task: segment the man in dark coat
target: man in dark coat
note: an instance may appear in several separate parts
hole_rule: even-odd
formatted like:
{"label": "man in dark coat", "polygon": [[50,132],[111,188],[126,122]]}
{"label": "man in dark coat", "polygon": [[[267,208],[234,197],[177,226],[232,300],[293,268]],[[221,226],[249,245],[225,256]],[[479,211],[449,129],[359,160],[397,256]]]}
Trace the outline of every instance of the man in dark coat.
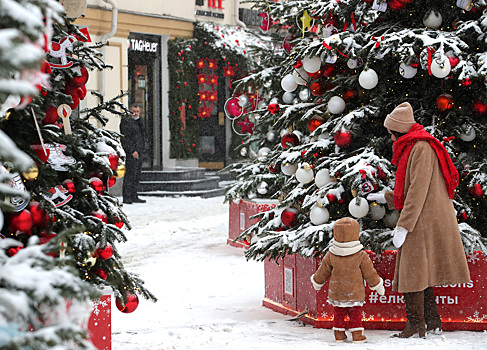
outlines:
{"label": "man in dark coat", "polygon": [[145,138],[144,126],[140,116],[140,107],[137,105],[132,105],[130,109],[133,116],[122,119],[120,126],[120,131],[123,135],[122,141],[122,145],[126,154],[126,172],[123,183],[123,203],[127,204],[138,203],[145,203],[146,201],[137,197],[137,190],[140,180],[142,165],[142,154],[144,150]]}

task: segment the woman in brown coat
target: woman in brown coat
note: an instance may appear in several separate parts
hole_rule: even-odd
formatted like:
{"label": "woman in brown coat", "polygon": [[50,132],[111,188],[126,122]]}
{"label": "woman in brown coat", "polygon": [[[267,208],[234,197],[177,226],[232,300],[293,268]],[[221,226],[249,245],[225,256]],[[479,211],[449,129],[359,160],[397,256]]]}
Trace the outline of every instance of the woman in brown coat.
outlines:
{"label": "woman in brown coat", "polygon": [[404,293],[405,305],[408,320],[404,331],[393,336],[407,338],[417,334],[425,336],[425,322],[427,331],[441,331],[441,320],[438,312],[433,290],[435,286],[470,282],[469,271],[452,201],[458,182],[458,173],[443,145],[420,125],[415,122],[411,105],[406,102],[396,107],[385,119],[384,125],[388,130],[394,143],[392,163],[397,166],[394,192],[386,192],[385,197],[390,207],[402,210],[394,232],[393,244],[398,248],[393,286],[393,290]]}
{"label": "woman in brown coat", "polygon": [[[363,335],[362,314],[362,309],[365,299],[364,279],[369,285],[371,290],[375,290],[382,296],[385,292],[382,279],[377,274],[369,257],[359,240],[360,226],[356,220],[349,218],[343,218],[335,222],[333,245],[326,254],[317,272],[310,278],[315,290],[320,290],[328,278],[330,278],[328,294],[328,302],[334,306],[334,313],[333,326],[336,342],[343,342],[347,338],[345,334],[346,329],[352,332],[353,343],[365,342],[367,338]],[[349,320],[348,324],[345,319],[348,314]]]}

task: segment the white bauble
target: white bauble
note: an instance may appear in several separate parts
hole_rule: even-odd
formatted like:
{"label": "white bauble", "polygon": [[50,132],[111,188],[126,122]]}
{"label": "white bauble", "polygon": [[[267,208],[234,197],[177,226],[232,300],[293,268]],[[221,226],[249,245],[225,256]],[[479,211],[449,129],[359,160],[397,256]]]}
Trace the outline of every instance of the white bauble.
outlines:
{"label": "white bauble", "polygon": [[89,256],[83,260],[83,263],[86,267],[91,268],[96,264],[97,260],[97,258],[93,256]]}
{"label": "white bauble", "polygon": [[257,107],[260,111],[261,110],[267,109],[268,103],[266,100],[262,100],[258,102]]}
{"label": "white bauble", "polygon": [[309,91],[306,87],[299,92],[299,95],[298,95],[301,100],[302,101],[304,102],[308,100],[310,96],[310,92]]}
{"label": "white bauble", "polygon": [[390,228],[395,228],[399,218],[399,211],[397,210],[395,210],[391,212],[384,216],[383,220],[385,225]]}
{"label": "white bauble", "polygon": [[377,86],[378,80],[378,76],[376,72],[372,69],[369,68],[361,72],[359,76],[359,85],[365,89],[372,89]]}
{"label": "white bauble", "polygon": [[378,221],[376,220],[381,220],[384,216],[386,212],[385,208],[381,205],[375,202],[374,202],[369,205],[369,215],[373,220]]}
{"label": "white bauble", "polygon": [[451,70],[451,65],[449,60],[447,56],[443,55],[442,57],[434,57],[431,63],[431,72],[435,77],[440,78],[444,78],[450,74]]}
{"label": "white bauble", "polygon": [[314,172],[313,171],[310,167],[308,163],[304,163],[297,169],[296,174],[296,178],[300,183],[305,184],[309,183],[309,182],[313,181],[314,176]]}
{"label": "white bauble", "polygon": [[238,95],[238,104],[240,107],[244,107],[249,104],[249,100],[248,96],[244,95],[240,95],[239,97]]}
{"label": "white bauble", "polygon": [[434,10],[429,10],[425,15],[423,19],[423,23],[425,27],[432,29],[436,29],[440,27],[442,23],[442,17],[440,13],[438,11]]}
{"label": "white bauble", "polygon": [[348,68],[353,69],[363,66],[362,59],[356,59],[352,58],[348,60],[347,63]]}
{"label": "white bauble", "polygon": [[318,171],[315,177],[315,184],[316,184],[318,188],[320,188],[333,181],[332,177],[331,177],[328,169],[323,169],[319,171]]}
{"label": "white bauble", "polygon": [[272,150],[268,147],[263,147],[258,150],[258,154],[257,154],[259,158],[264,157],[266,157],[271,151]]}
{"label": "white bauble", "polygon": [[399,67],[399,72],[401,76],[407,79],[411,79],[412,78],[417,74],[417,68],[412,67],[409,65],[404,64],[406,63],[401,63]]}
{"label": "white bauble", "polygon": [[269,142],[275,142],[277,140],[278,136],[277,132],[273,130],[269,130],[266,134],[266,137]]}
{"label": "white bauble", "polygon": [[284,76],[281,81],[281,86],[284,91],[288,92],[292,92],[296,89],[298,85],[294,78],[295,77],[291,74],[288,74]]}
{"label": "white bauble", "polygon": [[348,209],[349,209],[350,214],[356,218],[360,218],[366,216],[369,210],[369,206],[367,200],[363,198],[356,197],[350,201]]}
{"label": "white bauble", "polygon": [[282,96],[282,98],[283,102],[287,104],[291,104],[293,102],[294,98],[294,94],[292,92],[286,91]]}
{"label": "white bauble", "polygon": [[459,135],[459,136],[461,140],[468,142],[470,142],[474,140],[476,136],[476,132],[475,130],[472,126],[468,125],[465,129],[466,130]]}
{"label": "white bauble", "polygon": [[342,97],[336,96],[334,96],[329,100],[328,105],[328,111],[333,114],[341,114],[345,109],[345,102]]}
{"label": "white bauble", "polygon": [[313,225],[321,225],[327,222],[328,222],[330,216],[328,211],[325,207],[321,207],[317,205],[313,206],[310,212],[310,220]]}
{"label": "white bauble", "polygon": [[257,192],[262,195],[263,195],[267,194],[269,185],[264,181],[262,181],[257,187]]}
{"label": "white bauble", "polygon": [[246,155],[247,157],[248,152],[247,148],[244,147],[240,149],[240,152],[241,156],[245,157]]}
{"label": "white bauble", "polygon": [[290,176],[294,174],[297,170],[298,166],[297,164],[287,163],[283,163],[281,166],[281,170],[285,175]]}
{"label": "white bauble", "polygon": [[315,56],[311,57],[306,57],[301,60],[304,70],[309,73],[316,73],[314,72],[320,71],[319,70],[321,66],[321,60],[319,56]]}
{"label": "white bauble", "polygon": [[310,78],[306,71],[301,67],[302,68],[294,69],[294,70],[292,75],[295,83],[301,85],[306,85],[310,79]]}

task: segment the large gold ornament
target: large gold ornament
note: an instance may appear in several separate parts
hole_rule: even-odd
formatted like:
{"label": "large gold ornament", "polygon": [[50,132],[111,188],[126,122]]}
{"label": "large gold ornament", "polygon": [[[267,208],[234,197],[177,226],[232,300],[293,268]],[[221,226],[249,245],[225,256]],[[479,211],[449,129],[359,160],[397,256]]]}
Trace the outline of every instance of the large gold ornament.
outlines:
{"label": "large gold ornament", "polygon": [[114,172],[114,177],[117,178],[121,178],[125,175],[126,171],[126,168],[124,164],[122,163],[120,163],[117,167],[115,171]]}
{"label": "large gold ornament", "polygon": [[39,173],[37,166],[33,166],[24,172],[22,174],[25,179],[30,181],[34,180],[38,177]]}

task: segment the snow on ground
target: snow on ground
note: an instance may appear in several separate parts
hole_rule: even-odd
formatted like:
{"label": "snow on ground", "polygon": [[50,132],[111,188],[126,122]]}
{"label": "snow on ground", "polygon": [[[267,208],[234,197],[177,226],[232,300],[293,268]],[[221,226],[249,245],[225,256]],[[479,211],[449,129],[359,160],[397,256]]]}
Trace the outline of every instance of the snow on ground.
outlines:
{"label": "snow on ground", "polygon": [[223,204],[223,197],[206,199],[198,198],[157,198],[145,197],[147,204],[124,205],[124,209],[134,228],[126,233],[129,242],[118,245],[126,269],[141,276],[149,290],[159,299],[156,304],[141,298],[139,308],[130,314],[122,314],[112,304],[112,349],[117,350],[224,349],[260,349],[271,350],[304,349],[309,350],[335,347],[372,350],[407,349],[443,350],[448,349],[487,349],[487,332],[453,331],[425,339],[390,339],[392,331],[376,330],[365,330],[369,341],[363,344],[335,343],[332,330],[314,328],[295,321],[287,321],[287,317],[263,307],[264,285],[263,263],[245,260],[243,250],[226,245],[228,234],[228,204]]}

